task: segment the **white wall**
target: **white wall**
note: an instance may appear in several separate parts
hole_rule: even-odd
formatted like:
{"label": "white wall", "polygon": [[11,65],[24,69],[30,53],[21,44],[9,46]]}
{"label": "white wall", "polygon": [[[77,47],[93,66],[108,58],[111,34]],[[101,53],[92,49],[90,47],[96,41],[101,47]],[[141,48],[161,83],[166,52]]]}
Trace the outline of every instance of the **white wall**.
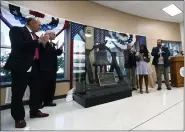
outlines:
{"label": "white wall", "polygon": [[182,46],[183,51],[184,49],[184,43],[185,45],[184,40],[184,24],[183,21],[180,25],[180,30],[181,36]]}

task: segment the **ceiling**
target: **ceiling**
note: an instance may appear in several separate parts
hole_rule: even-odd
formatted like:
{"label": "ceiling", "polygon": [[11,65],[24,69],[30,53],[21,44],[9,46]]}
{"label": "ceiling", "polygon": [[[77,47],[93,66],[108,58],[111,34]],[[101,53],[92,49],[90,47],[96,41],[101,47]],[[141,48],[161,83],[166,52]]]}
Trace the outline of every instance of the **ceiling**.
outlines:
{"label": "ceiling", "polygon": [[183,13],[177,15],[172,17],[166,13],[162,10],[163,8],[172,4],[174,4],[183,11],[183,1],[148,1],[93,1],[95,2],[102,5],[118,10],[124,12],[135,15],[143,17],[148,18],[159,20],[174,22],[180,23],[183,22]]}

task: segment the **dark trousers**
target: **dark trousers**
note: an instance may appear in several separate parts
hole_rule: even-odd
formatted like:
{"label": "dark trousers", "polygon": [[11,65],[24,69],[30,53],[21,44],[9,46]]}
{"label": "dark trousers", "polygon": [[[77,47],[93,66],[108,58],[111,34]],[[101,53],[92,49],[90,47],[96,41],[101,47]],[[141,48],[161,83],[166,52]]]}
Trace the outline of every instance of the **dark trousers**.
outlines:
{"label": "dark trousers", "polygon": [[127,79],[128,79],[130,86],[132,89],[136,88],[137,84],[136,86],[136,67],[132,67],[134,68],[126,68]]}
{"label": "dark trousers", "polygon": [[30,90],[30,100],[29,98],[30,113],[33,114],[37,112],[38,112],[39,107],[40,93],[39,78],[38,61],[34,60],[33,63],[31,72],[23,72],[11,71],[12,79],[12,90],[11,107],[11,114],[15,121],[16,120],[23,120],[25,116],[25,112],[22,100],[27,86],[29,86]]}
{"label": "dark trousers", "polygon": [[52,103],[52,100],[53,102],[56,86],[56,71],[41,71],[40,76],[41,74],[41,91],[42,89],[41,94],[41,104],[43,103],[45,104]]}

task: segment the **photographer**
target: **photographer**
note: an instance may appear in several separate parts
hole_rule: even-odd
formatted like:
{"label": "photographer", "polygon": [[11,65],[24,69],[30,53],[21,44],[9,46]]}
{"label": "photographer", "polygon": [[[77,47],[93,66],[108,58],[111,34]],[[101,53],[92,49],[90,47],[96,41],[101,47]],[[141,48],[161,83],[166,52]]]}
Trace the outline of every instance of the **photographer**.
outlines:
{"label": "photographer", "polygon": [[147,47],[145,45],[141,45],[140,47],[140,51],[136,53],[137,62],[136,73],[138,76],[139,74],[139,81],[140,89],[140,93],[143,94],[142,86],[143,78],[144,77],[146,88],[146,93],[149,93],[148,86],[148,75],[152,74],[152,72],[150,68],[148,63],[150,62],[150,57]]}
{"label": "photographer", "polygon": [[129,82],[132,89],[133,90],[137,90],[136,87],[136,58],[135,56],[136,52],[132,47],[131,45],[127,45],[127,50],[124,50],[125,62],[125,70],[126,68],[127,79],[131,82]]}
{"label": "photographer", "polygon": [[55,102],[54,104],[53,102],[54,94],[55,94],[56,82],[56,73],[58,69],[57,66],[57,56],[61,55],[63,51],[63,46],[64,44],[61,45],[60,48],[56,49],[55,46],[59,46],[51,41],[55,39],[55,36],[56,38],[55,32],[51,31],[47,31],[45,34],[49,36],[49,41],[45,44],[47,45],[43,45],[40,50],[40,62],[41,80],[41,90],[42,88],[41,95],[41,104],[40,108],[42,108],[45,106],[56,106]]}

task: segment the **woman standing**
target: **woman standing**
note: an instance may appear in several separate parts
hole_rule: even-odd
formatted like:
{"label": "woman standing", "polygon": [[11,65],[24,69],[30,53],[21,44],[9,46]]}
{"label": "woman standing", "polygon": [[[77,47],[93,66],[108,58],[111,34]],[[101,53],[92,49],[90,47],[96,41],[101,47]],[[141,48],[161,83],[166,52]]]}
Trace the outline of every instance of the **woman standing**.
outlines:
{"label": "woman standing", "polygon": [[150,68],[148,63],[150,62],[150,55],[146,46],[145,45],[141,45],[140,47],[140,51],[136,54],[137,61],[136,74],[139,75],[139,81],[140,89],[140,93],[143,94],[142,85],[143,79],[144,77],[146,88],[146,93],[149,93],[148,86],[148,75],[152,74],[152,72]]}

